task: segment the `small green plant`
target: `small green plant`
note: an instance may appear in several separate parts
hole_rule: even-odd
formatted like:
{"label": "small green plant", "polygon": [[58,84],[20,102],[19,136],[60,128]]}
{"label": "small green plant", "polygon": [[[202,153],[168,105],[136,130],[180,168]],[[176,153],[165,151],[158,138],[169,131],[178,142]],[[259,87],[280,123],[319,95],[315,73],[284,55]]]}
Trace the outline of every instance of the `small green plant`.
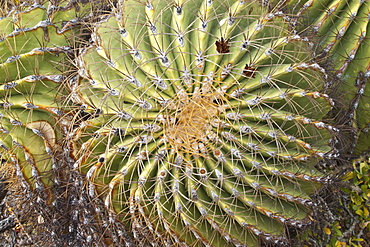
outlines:
{"label": "small green plant", "polygon": [[360,247],[365,246],[369,244],[369,240],[364,236],[368,236],[370,232],[370,212],[369,214],[370,206],[370,165],[369,167],[370,161],[368,158],[363,157],[362,159],[356,160],[353,163],[353,170],[345,175],[344,181],[349,181],[349,187],[343,189],[343,191],[349,195],[350,201],[347,206],[349,211],[354,215],[351,227],[342,235],[337,236],[342,242],[346,242],[348,246]]}
{"label": "small green plant", "polygon": [[365,156],[360,158],[353,160],[352,167],[346,174],[340,177],[336,184],[331,185],[327,188],[324,187],[320,194],[316,199],[318,200],[312,215],[313,219],[313,224],[305,230],[300,232],[299,239],[299,244],[305,246],[345,247],[349,246],[356,247],[363,247],[369,245],[370,226],[369,227],[370,219],[369,211],[370,207],[369,200],[370,192],[369,177],[370,173],[369,164],[369,158]]}

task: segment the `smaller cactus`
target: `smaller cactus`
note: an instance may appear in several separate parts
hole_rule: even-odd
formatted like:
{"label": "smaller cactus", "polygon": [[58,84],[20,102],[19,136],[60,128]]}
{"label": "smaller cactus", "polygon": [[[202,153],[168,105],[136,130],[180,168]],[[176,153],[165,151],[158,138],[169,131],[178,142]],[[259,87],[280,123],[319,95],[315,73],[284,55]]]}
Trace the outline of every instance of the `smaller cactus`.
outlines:
{"label": "smaller cactus", "polygon": [[1,53],[0,62],[0,75],[1,85],[0,89],[1,139],[2,154],[4,159],[16,166],[17,175],[28,181],[30,188],[41,187],[43,183],[50,185],[50,180],[39,173],[47,174],[50,170],[52,161],[50,156],[60,148],[58,142],[62,135],[60,117],[66,115],[66,110],[57,99],[67,92],[62,85],[70,67],[67,63],[73,54],[71,45],[76,34],[74,29],[75,21],[79,13],[83,13],[89,6],[85,4],[75,8],[69,1],[57,6],[47,2],[43,5],[21,2],[14,5],[7,15],[0,20],[0,49]]}
{"label": "smaller cactus", "polygon": [[45,184],[50,185],[49,179],[43,175],[50,171],[52,166],[52,161],[49,155],[55,150],[57,141],[61,135],[57,125],[57,117],[63,113],[55,103],[55,96],[64,77],[56,66],[67,57],[65,55],[70,49],[66,40],[64,31],[59,32],[56,26],[46,19],[46,8],[38,4],[29,6],[22,5],[12,11],[5,17],[0,20],[0,33],[1,37],[0,48],[2,52],[0,76],[2,83],[0,90],[1,100],[1,130],[2,154],[4,159],[15,167],[17,176],[22,178],[24,187],[39,188]]}
{"label": "smaller cactus", "polygon": [[[67,64],[71,61],[74,51],[71,47],[74,43],[78,30],[74,29],[80,16],[88,14],[90,4],[79,4],[71,2],[62,2],[58,5],[47,2],[41,4],[14,3],[14,9],[8,11],[6,15],[0,21],[0,130],[1,174],[2,178],[8,185],[9,192],[3,203],[10,208],[4,214],[13,213],[21,227],[21,232],[26,232],[30,244],[39,244],[43,246],[63,246],[66,242],[71,246],[80,246],[80,242],[93,241],[101,243],[101,236],[95,236],[93,232],[104,232],[99,226],[80,227],[77,235],[75,215],[78,206],[92,225],[96,211],[83,194],[81,178],[71,175],[72,171],[68,167],[68,160],[62,156],[63,135],[65,130],[66,121],[72,117],[67,103],[60,100],[66,97],[65,81],[72,66]],[[81,202],[77,207],[75,200],[81,196]],[[73,187],[70,180],[78,184]]]}

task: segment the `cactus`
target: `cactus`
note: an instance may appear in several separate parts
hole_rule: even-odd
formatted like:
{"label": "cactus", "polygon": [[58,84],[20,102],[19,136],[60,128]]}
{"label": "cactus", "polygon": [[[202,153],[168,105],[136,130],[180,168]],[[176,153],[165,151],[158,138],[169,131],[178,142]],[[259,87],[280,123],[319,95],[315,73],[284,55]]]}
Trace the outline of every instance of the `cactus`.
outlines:
{"label": "cactus", "polygon": [[74,137],[71,147],[76,168],[86,175],[90,196],[103,199],[106,207],[116,214],[139,243],[187,246],[257,246],[263,241],[281,243],[286,240],[285,226],[299,226],[307,222],[311,203],[310,196],[327,178],[315,168],[315,164],[335,153],[330,144],[338,130],[323,119],[334,104],[332,99],[322,91],[325,70],[313,61],[307,38],[300,37],[292,30],[290,18],[283,11],[285,4],[273,6],[263,1],[127,1],[115,3],[112,13],[105,15],[92,32],[92,44],[85,48],[77,58],[78,75],[70,81],[71,89],[70,100],[82,107],[83,121],[77,121],[70,130]]}
{"label": "cactus", "polygon": [[[310,221],[311,195],[329,178],[316,166],[337,156],[336,144],[339,131],[327,114],[335,107],[330,94],[332,85],[324,68],[319,66],[329,59],[340,83],[339,88],[348,107],[344,110],[350,117],[341,122],[355,129],[354,155],[369,151],[367,100],[369,73],[368,24],[369,7],[367,1],[252,1],[220,0],[164,1],[122,0],[94,7],[101,19],[90,18],[86,24],[92,28],[89,43],[78,19],[90,12],[91,5],[82,1],[44,1],[40,4],[29,4],[25,1],[5,1],[1,3],[3,16],[0,22],[1,77],[0,98],[0,127],[1,173],[17,185],[31,203],[19,206],[24,214],[26,207],[29,233],[43,236],[38,243],[62,245],[67,238],[70,246],[98,244],[134,245],[133,237],[138,245],[181,246],[260,246],[266,243],[283,244],[288,241],[287,226],[299,227]],[[319,37],[318,49],[312,49],[312,42],[305,34]],[[19,198],[10,205],[23,204]],[[297,25],[297,20],[304,23],[304,27]]]}
{"label": "cactus", "polygon": [[[20,245],[38,243],[44,246],[63,245],[68,237],[72,239],[68,244],[78,246],[80,240],[74,230],[69,233],[70,237],[66,234],[71,225],[76,223],[71,219],[72,207],[78,207],[71,203],[74,196],[84,195],[81,191],[76,192],[68,180],[72,171],[65,168],[69,161],[62,156],[66,126],[74,116],[65,99],[68,94],[64,83],[71,68],[71,62],[74,50],[71,46],[77,47],[74,42],[80,31],[74,28],[78,20],[90,13],[90,4],[79,4],[65,1],[57,5],[50,2],[40,4],[33,4],[13,2],[12,9],[8,9],[7,14],[0,21],[0,126],[1,180],[6,182],[9,194],[2,204],[9,208],[2,216],[9,214],[8,222],[18,222],[18,237],[23,232],[28,242],[19,242]],[[101,236],[96,237],[91,232],[103,232],[95,226],[91,226],[88,230],[84,229],[80,230],[79,235],[89,235],[91,240],[99,243]],[[85,217],[89,212],[90,208],[86,206],[81,209],[85,211]],[[73,176],[73,182],[79,182],[77,178]],[[90,232],[86,234],[85,230]]]}
{"label": "cactus", "polygon": [[[348,117],[344,123],[355,128],[354,132],[352,152],[357,155],[369,151],[370,147],[370,140],[369,131],[370,125],[369,110],[369,100],[370,90],[368,85],[370,74],[369,27],[370,6],[368,1],[360,0],[358,1],[306,1],[300,9],[298,15],[306,15],[305,21],[309,23],[308,30],[318,36],[319,42],[318,44],[317,55],[322,58],[328,58],[333,65],[333,69],[336,79],[341,81],[337,90],[336,95],[343,94],[344,104],[347,104],[346,110],[340,113]],[[303,27],[307,27],[306,23]]]}
{"label": "cactus", "polygon": [[[1,97],[1,106],[0,110],[1,116],[1,144],[3,157],[15,170],[17,175],[22,181],[23,186],[29,189],[40,188],[50,185],[49,179],[46,175],[52,168],[52,160],[50,155],[58,149],[58,140],[61,136],[61,130],[58,126],[57,118],[65,113],[58,106],[55,101],[58,90],[63,80],[64,67],[56,66],[66,59],[70,49],[67,38],[70,30],[57,27],[63,20],[60,16],[52,12],[47,13],[46,7],[36,4],[32,5],[24,4],[14,9],[5,17],[0,20],[1,29],[0,33],[1,37],[0,48],[2,52],[0,73],[1,81],[0,93]],[[69,11],[63,11],[67,18],[71,18]]]}

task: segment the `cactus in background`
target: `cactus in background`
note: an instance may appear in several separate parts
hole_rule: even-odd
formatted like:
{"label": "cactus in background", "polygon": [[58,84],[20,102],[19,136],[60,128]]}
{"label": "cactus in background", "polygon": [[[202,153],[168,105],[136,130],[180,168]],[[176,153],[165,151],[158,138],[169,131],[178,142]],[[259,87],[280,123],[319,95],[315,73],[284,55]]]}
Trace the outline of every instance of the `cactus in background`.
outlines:
{"label": "cactus in background", "polygon": [[[75,28],[81,18],[90,14],[91,5],[65,1],[58,4],[50,2],[46,2],[42,4],[14,3],[14,9],[8,10],[7,15],[0,20],[0,133],[1,173],[8,185],[9,194],[2,204],[8,207],[2,215],[11,214],[8,219],[17,219],[20,233],[16,233],[19,245],[39,243],[43,246],[61,246],[66,243],[70,246],[82,246],[78,243],[89,241],[101,242],[101,233],[96,236],[96,232],[103,232],[102,226],[96,226],[94,219],[96,212],[88,200],[76,205],[75,201],[83,197],[83,193],[78,186],[83,184],[68,166],[68,160],[63,155],[64,141],[66,126],[74,117],[65,99],[68,94],[64,83],[70,70],[74,52],[76,35],[80,36],[80,30]],[[72,212],[75,216],[78,208],[83,213],[84,221],[91,224],[84,228],[73,228],[81,218],[72,217]],[[28,243],[22,240],[21,233],[26,234]],[[0,242],[5,243],[6,239],[1,239]]]}
{"label": "cactus in background", "polygon": [[[343,93],[344,98],[347,102],[347,111],[341,113],[347,115],[346,124],[356,129],[354,133],[353,153],[357,155],[370,150],[370,138],[369,134],[370,124],[369,104],[370,89],[369,85],[370,71],[370,64],[369,33],[370,7],[369,2],[364,0],[348,1],[315,1],[306,1],[301,7],[298,14],[300,16],[305,16],[304,20],[309,23],[308,30],[318,36],[319,41],[317,53],[319,57],[327,57],[332,62],[335,73],[335,77],[341,81],[336,94]],[[307,27],[306,23],[303,27]]]}
{"label": "cactus in background", "polygon": [[103,199],[105,206],[115,212],[140,243],[187,246],[258,246],[260,241],[284,242],[286,238],[284,231],[286,225],[298,226],[308,221],[307,217],[311,204],[310,195],[326,180],[325,176],[315,169],[315,164],[334,153],[330,145],[338,130],[323,119],[334,104],[331,98],[322,92],[325,72],[312,58],[306,39],[291,31],[289,18],[282,10],[285,4],[270,6],[263,1],[168,1],[119,1],[114,8],[114,13],[108,14],[96,25],[92,35],[93,44],[83,50],[77,60],[79,74],[70,81],[72,91],[69,98],[84,108],[85,121],[76,123],[70,130],[75,137],[73,144],[75,167],[85,173],[89,183],[89,194]]}
{"label": "cactus in background", "polygon": [[[67,59],[67,54],[71,49],[68,43],[68,35],[72,35],[69,29],[63,29],[65,17],[69,20],[73,19],[74,14],[67,10],[56,13],[41,5],[37,4],[31,5],[23,4],[12,10],[6,17],[0,19],[0,32],[1,38],[0,47],[1,53],[0,64],[0,71],[1,85],[0,89],[1,101],[0,105],[1,123],[1,144],[3,159],[13,167],[25,188],[41,188],[51,183],[46,175],[52,168],[52,160],[50,155],[58,149],[58,140],[61,136],[61,130],[57,122],[57,118],[64,114],[55,101],[59,89],[63,80],[64,68],[59,64]],[[6,170],[10,167],[6,165]]]}

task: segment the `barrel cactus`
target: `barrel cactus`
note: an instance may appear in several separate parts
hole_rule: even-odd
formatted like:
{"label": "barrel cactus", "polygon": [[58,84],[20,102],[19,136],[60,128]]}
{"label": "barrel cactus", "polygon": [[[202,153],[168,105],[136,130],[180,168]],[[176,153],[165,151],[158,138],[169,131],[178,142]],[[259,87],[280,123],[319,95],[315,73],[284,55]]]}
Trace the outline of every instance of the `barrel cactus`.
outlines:
{"label": "barrel cactus", "polygon": [[111,13],[103,16],[93,29],[91,43],[79,53],[76,63],[78,74],[69,81],[71,89],[69,99],[77,105],[81,116],[71,127],[71,156],[75,161],[74,167],[86,175],[90,196],[102,199],[106,207],[119,217],[139,243],[166,246],[257,246],[264,242],[283,243],[286,239],[285,226],[299,226],[307,222],[311,204],[310,196],[327,178],[314,167],[317,163],[336,154],[331,145],[338,131],[325,117],[334,105],[333,100],[323,92],[325,70],[313,61],[309,40],[293,30],[292,20],[284,11],[284,4],[274,6],[264,1],[203,0],[185,1],[117,1]]}
{"label": "barrel cactus", "polygon": [[370,150],[370,141],[369,130],[370,126],[369,109],[369,87],[365,85],[369,83],[370,73],[369,27],[370,6],[368,1],[362,0],[356,1],[306,1],[300,6],[298,15],[303,16],[302,20],[306,24],[302,26],[310,32],[315,34],[319,40],[318,45],[317,54],[322,60],[328,58],[333,65],[332,68],[335,74],[334,80],[341,80],[335,96],[343,98],[342,102],[348,106],[344,107],[340,117],[343,123],[355,128],[352,133],[354,138],[352,152],[357,155]]}

